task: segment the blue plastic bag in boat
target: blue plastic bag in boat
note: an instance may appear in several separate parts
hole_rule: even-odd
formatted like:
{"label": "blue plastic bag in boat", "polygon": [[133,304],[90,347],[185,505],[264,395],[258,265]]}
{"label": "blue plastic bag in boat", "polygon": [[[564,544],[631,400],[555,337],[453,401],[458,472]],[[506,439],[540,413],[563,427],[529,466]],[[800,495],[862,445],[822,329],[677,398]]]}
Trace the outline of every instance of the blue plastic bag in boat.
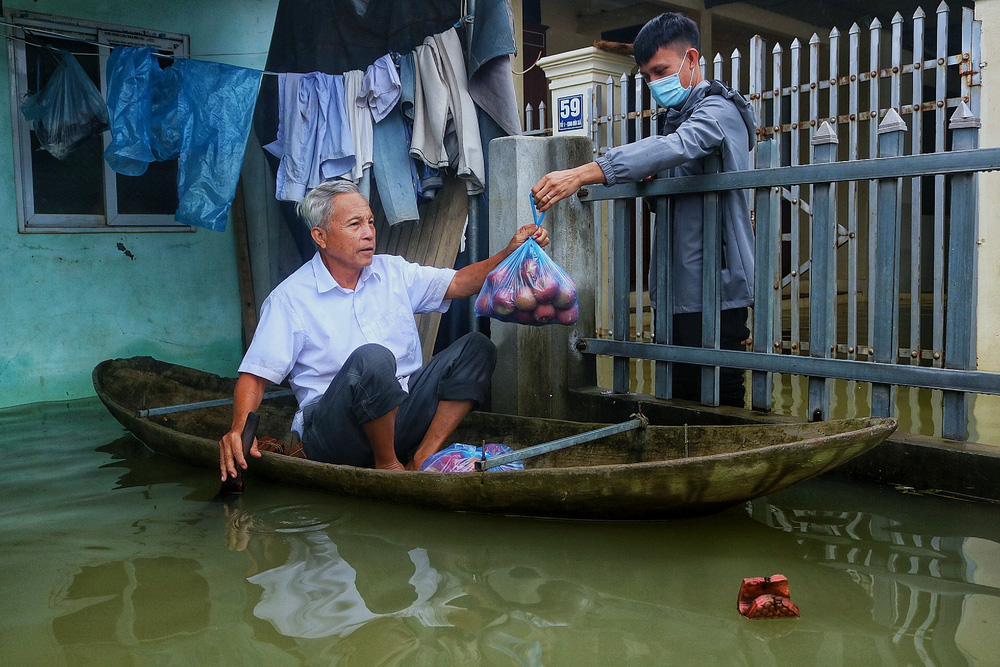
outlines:
{"label": "blue plastic bag in boat", "polygon": [[[482,458],[482,448],[462,443],[455,443],[427,458],[421,467],[421,471],[442,472],[469,472],[475,470],[475,461]],[[511,452],[511,448],[499,443],[486,443],[484,446],[487,458]],[[489,469],[501,471],[506,470],[523,470],[524,466],[522,461],[516,461]]]}
{"label": "blue plastic bag in boat", "polygon": [[60,61],[44,87],[31,96],[27,97],[22,105],[21,110],[25,119],[32,122],[32,127],[42,149],[61,160],[92,137],[108,129],[109,123],[108,111],[104,100],[99,91],[73,55],[65,51],[51,49],[51,53],[58,54]]}
{"label": "blue plastic bag in boat", "polygon": [[135,176],[145,172],[149,162],[178,158],[178,208],[175,217],[178,222],[222,231],[235,193],[261,77],[260,71],[211,62],[177,59],[171,67],[162,68],[150,47],[116,47],[107,64],[108,96],[113,140],[105,152],[107,163],[118,173]]}

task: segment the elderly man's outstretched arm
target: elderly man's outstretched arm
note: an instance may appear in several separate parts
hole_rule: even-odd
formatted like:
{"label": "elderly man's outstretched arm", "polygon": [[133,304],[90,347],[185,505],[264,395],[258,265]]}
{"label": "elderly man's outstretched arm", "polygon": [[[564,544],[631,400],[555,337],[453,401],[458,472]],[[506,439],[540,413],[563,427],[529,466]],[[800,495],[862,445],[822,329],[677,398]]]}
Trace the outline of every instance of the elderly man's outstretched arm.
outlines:
{"label": "elderly man's outstretched arm", "polygon": [[445,299],[464,298],[478,294],[482,287],[488,274],[494,269],[505,259],[530,238],[534,238],[541,248],[549,244],[548,232],[545,228],[532,224],[520,227],[505,248],[501,251],[486,259],[464,267],[455,274],[445,294]]}

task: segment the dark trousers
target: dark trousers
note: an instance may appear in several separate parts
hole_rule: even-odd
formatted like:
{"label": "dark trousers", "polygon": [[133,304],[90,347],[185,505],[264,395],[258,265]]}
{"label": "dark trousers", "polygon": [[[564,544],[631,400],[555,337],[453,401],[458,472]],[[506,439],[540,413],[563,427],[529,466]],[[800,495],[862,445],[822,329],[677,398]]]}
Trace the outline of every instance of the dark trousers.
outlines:
{"label": "dark trousers", "polygon": [[[749,330],[746,324],[749,309],[745,307],[720,311],[720,344],[722,349],[733,350],[744,350],[743,341],[749,337]],[[701,402],[701,366],[688,364],[674,363],[673,368],[673,397]],[[702,312],[677,314],[673,315],[673,326],[672,341],[674,345],[701,347],[702,325]],[[745,403],[744,370],[720,367],[720,405],[743,407]]]}
{"label": "dark trousers", "polygon": [[352,353],[323,396],[304,409],[303,447],[308,459],[364,467],[375,467],[374,454],[361,426],[399,407],[395,424],[395,448],[398,459],[404,463],[410,459],[426,433],[441,400],[472,400],[478,406],[485,401],[496,362],[496,347],[487,337],[479,333],[469,333],[436,355],[409,378],[407,394],[396,379],[396,364],[393,353],[379,344],[364,344]]}

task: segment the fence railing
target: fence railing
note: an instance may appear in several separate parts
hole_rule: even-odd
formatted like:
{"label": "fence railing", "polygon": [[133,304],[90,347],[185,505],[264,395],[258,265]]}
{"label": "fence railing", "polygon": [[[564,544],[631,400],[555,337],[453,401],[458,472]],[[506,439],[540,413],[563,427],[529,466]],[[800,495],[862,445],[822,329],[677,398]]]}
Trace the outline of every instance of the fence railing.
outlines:
{"label": "fence railing", "polygon": [[[728,60],[717,53],[712,62],[712,78],[729,81],[737,90],[748,80],[748,96],[759,121],[758,139],[776,139],[779,165],[796,165],[814,162],[812,139],[821,122],[828,121],[838,130],[840,159],[856,160],[877,155],[878,123],[891,108],[909,123],[906,152],[913,154],[945,150],[947,116],[963,101],[978,115],[981,89],[980,60],[981,25],[970,8],[962,8],[958,34],[950,32],[952,12],[943,1],[936,9],[934,39],[926,35],[928,19],[922,9],[915,10],[908,28],[901,14],[894,15],[888,32],[876,18],[865,31],[855,22],[847,32],[847,40],[835,27],[824,40],[814,33],[808,41],[807,64],[800,40],[770,48],[759,35],[751,40],[749,59],[735,49]],[[901,248],[906,256],[900,273],[907,311],[899,355],[918,365],[924,359],[939,367],[943,361],[945,284],[945,201],[943,177],[909,177],[902,194],[905,234]],[[875,322],[868,278],[875,270],[877,218],[875,183],[851,183],[839,194],[845,214],[837,230],[837,244],[846,247],[845,264],[838,273],[838,289],[843,305],[839,351],[851,358],[871,358]],[[775,260],[786,268],[780,279],[787,306],[775,312],[775,327],[788,333],[781,340],[782,348],[796,353],[809,351],[802,316],[807,307],[812,189],[793,185],[780,193],[789,213],[782,230]],[[658,110],[640,78],[623,76],[591,91],[591,138],[598,156],[612,147],[656,134]],[[636,336],[641,339],[652,339],[652,320],[642,315],[647,309],[644,247],[648,248],[652,222],[637,201],[634,207],[643,227],[635,231]],[[607,318],[599,319],[599,331],[609,332]],[[708,76],[708,62],[701,58],[702,73]]]}
{"label": "fence railing", "polygon": [[[964,247],[962,257],[948,241],[952,233],[948,197],[969,177],[971,194],[962,197],[971,208],[966,214],[976,219],[975,179],[969,174],[948,186],[946,174],[930,168],[902,173],[891,186],[879,172],[833,181],[809,180],[809,168],[826,168],[825,163],[879,164],[865,161],[889,156],[945,157],[949,117],[964,104],[962,123],[979,114],[981,26],[968,7],[955,16],[943,2],[934,11],[933,35],[926,34],[931,20],[918,8],[909,23],[897,12],[887,29],[876,19],[865,29],[854,23],[844,36],[835,28],[825,39],[813,34],[805,48],[799,40],[769,48],[761,37],[751,39],[749,58],[735,50],[728,60],[718,53],[712,61],[712,78],[727,80],[738,90],[745,83],[760,126],[753,165],[773,178],[781,168],[798,168],[750,199],[757,235],[757,306],[753,311],[751,349],[817,361],[865,360],[898,367],[968,369],[971,365],[948,366],[948,358],[974,357],[974,318],[952,333],[970,338],[970,355],[948,347],[949,323],[958,298],[973,308],[974,292],[967,298],[951,293],[952,266],[975,261],[975,247]],[[653,235],[662,240],[661,218],[644,206],[637,190],[624,200],[593,197],[599,278],[597,289],[597,338],[651,343],[667,341],[649,300],[647,273]],[[595,154],[656,134],[659,110],[639,77],[621,76],[591,90],[591,135]],[[643,361],[641,355],[632,364],[631,389],[662,394],[667,367]],[[964,402],[947,393],[943,432],[949,437],[964,434]],[[808,415],[828,414],[828,383],[811,384]],[[876,382],[872,394],[873,409],[883,411],[893,395],[886,382]],[[770,388],[754,375],[754,407],[770,408]],[[612,361],[611,383],[620,391],[624,365]],[[832,212],[833,226],[818,225],[816,211],[818,206]],[[904,381],[894,372],[897,384],[934,387],[940,384]],[[894,224],[891,253],[881,235]],[[832,246],[829,257],[818,257],[815,248]],[[760,369],[759,373],[795,372],[791,361],[784,371]],[[822,376],[862,379],[855,372]],[[632,255],[631,264],[623,268],[613,262]],[[884,291],[891,265],[893,293]],[[614,286],[631,283],[625,298]],[[701,70],[708,77],[709,63],[702,57]],[[824,309],[813,323],[813,311],[822,304]],[[891,111],[894,123],[884,125]],[[882,330],[891,323],[890,337]]]}
{"label": "fence railing", "polygon": [[[750,99],[761,125],[760,138],[775,137],[780,153],[779,163],[794,165],[815,161],[814,134],[824,120],[836,126],[843,141],[842,159],[855,160],[877,155],[880,121],[891,108],[910,123],[906,151],[912,154],[945,150],[947,115],[963,101],[979,114],[981,24],[975,21],[972,8],[961,9],[961,35],[949,35],[950,10],[943,2],[937,6],[934,41],[926,38],[927,15],[918,7],[908,29],[900,13],[892,18],[888,43],[882,24],[876,18],[865,31],[855,23],[849,28],[846,46],[838,29],[832,30],[825,45],[814,33],[808,43],[808,78],[802,78],[803,46],[795,39],[787,50],[776,44],[770,51],[758,36],[751,40]],[[909,178],[899,204],[908,209],[903,221],[907,232],[900,248],[907,253],[900,288],[907,296],[908,309],[903,348],[898,353],[915,364],[926,358],[939,367],[943,360],[945,284],[945,201],[943,176],[927,179],[917,176]],[[838,233],[838,242],[847,247],[846,280],[842,281],[846,315],[846,333],[842,351],[850,358],[871,357],[875,320],[868,279],[878,268],[876,256],[878,222],[875,181],[847,185],[844,223]],[[782,232],[783,259],[790,269],[782,277],[782,285],[789,290],[788,335],[782,347],[805,351],[801,319],[804,283],[810,270],[808,220],[813,193],[794,186],[782,192],[782,198],[790,203],[791,221]]]}
{"label": "fence railing", "polygon": [[[977,217],[975,172],[1000,169],[1000,149],[978,149],[979,121],[962,102],[951,119],[952,151],[919,155],[902,155],[906,126],[895,111],[888,112],[878,128],[878,156],[859,160],[836,161],[837,137],[832,125],[825,121],[814,137],[817,164],[778,166],[778,141],[758,142],[758,170],[717,174],[708,169],[705,175],[590,189],[580,197],[586,201],[612,201],[612,337],[585,339],[585,351],[613,357],[613,391],[630,391],[630,358],[656,361],[654,395],[670,399],[672,362],[702,364],[702,404],[719,405],[718,366],[752,370],[752,407],[771,409],[771,373],[810,376],[809,418],[827,419],[830,408],[829,378],[838,378],[872,383],[871,415],[888,417],[893,411],[893,386],[904,385],[945,390],[942,431],[945,438],[961,440],[967,438],[968,392],[1000,395],[1000,373],[974,372],[976,230]],[[903,180],[926,174],[948,176],[949,201],[947,238],[943,240],[949,249],[943,368],[898,362],[899,268]],[[656,238],[672,239],[671,197],[701,193],[704,198],[702,348],[671,346],[671,292],[667,280],[672,273],[673,256],[668,243],[657,243],[657,302],[653,344],[631,340],[629,323],[631,315],[629,273],[630,225],[624,224],[627,202],[638,197],[657,197]],[[874,323],[869,361],[838,357],[834,319],[836,280],[838,203],[835,191],[839,184],[874,180],[878,221],[875,271],[871,277]],[[721,207],[712,204],[724,190],[753,189],[756,210],[757,258],[752,352],[719,349],[719,315],[721,263]],[[779,240],[782,221],[780,199],[783,188],[815,188],[811,217],[812,267],[808,324],[811,337],[809,356],[784,352],[773,314],[780,308],[780,268],[771,250]]]}

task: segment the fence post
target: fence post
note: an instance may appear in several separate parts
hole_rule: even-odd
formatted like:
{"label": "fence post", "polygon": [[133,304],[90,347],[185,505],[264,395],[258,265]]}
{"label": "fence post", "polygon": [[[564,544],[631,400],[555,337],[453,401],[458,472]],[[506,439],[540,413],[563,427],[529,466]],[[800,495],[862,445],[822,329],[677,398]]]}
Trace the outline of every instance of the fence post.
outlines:
{"label": "fence post", "polygon": [[[755,116],[758,120],[760,125],[763,126],[765,117],[765,108],[763,97],[765,83],[766,59],[767,50],[765,41],[759,34],[753,36],[750,41],[749,48],[750,61],[749,66],[749,96]],[[758,128],[758,136],[761,136],[761,128]]]}
{"label": "fence post", "polygon": [[[879,216],[877,203],[879,199],[878,180],[868,180],[868,272],[869,288],[867,336],[868,361],[877,360],[874,350],[877,340],[875,323],[879,320],[875,307],[874,290],[880,289],[877,285],[873,286],[873,281],[878,272],[878,260],[876,256],[878,224]],[[869,70],[870,76],[868,84],[869,93],[868,112],[868,134],[869,146],[868,157],[873,158],[880,154],[879,149],[880,134],[879,127],[880,93],[881,88],[879,83],[881,44],[881,22],[876,18],[871,21],[869,32]]]}
{"label": "fence post", "polygon": [[[720,317],[719,310],[721,302],[721,247],[722,246],[720,192],[714,191],[703,194],[702,321],[702,348],[720,349]],[[701,370],[701,401],[703,405],[719,406],[719,366],[703,366]],[[720,171],[721,155],[717,152],[705,157],[705,174],[714,174]]]}
{"label": "fence post", "polygon": [[[898,242],[901,222],[900,191],[901,179],[890,178],[877,180],[877,226],[875,240],[874,288],[870,291],[874,306],[873,338],[874,358],[875,363],[895,364],[898,356]],[[895,110],[890,108],[878,128],[879,157],[898,156],[902,154],[906,125]],[[873,383],[871,390],[871,416],[891,416],[894,411],[895,388],[892,384]]]}
{"label": "fence post", "polygon": [[[973,172],[951,176],[950,228],[948,242],[948,269],[945,353],[945,368],[971,370],[976,366],[975,339],[975,308],[977,299],[975,281],[977,218],[976,176]],[[968,436],[968,395],[961,392],[945,391],[943,397],[942,437],[954,440],[965,440]],[[952,151],[978,148],[980,120],[963,101],[950,119],[949,129],[953,130]]]}
{"label": "fence post", "polygon": [[[656,201],[654,240],[653,247],[656,253],[656,270],[652,278],[656,286],[656,302],[654,306],[654,341],[658,344],[670,344],[672,340],[674,300],[673,295],[673,281],[668,280],[668,276],[672,275],[673,265],[672,201],[666,197],[659,197]],[[654,393],[657,398],[672,399],[672,386],[673,370],[672,363],[657,361],[655,367],[655,384]]]}
{"label": "fence post", "polygon": [[[832,358],[835,342],[836,261],[837,227],[835,186],[831,183],[814,185],[813,199],[811,276],[809,288],[810,300],[810,357]],[[830,419],[830,382],[828,378],[809,377],[808,415],[811,422]],[[838,138],[833,126],[825,120],[811,140],[817,163],[828,163],[836,161]]]}
{"label": "fence post", "polygon": [[[611,203],[612,214],[609,220],[611,236],[613,240],[612,261],[613,285],[612,313],[613,323],[613,341],[625,341],[629,339],[630,319],[630,226],[625,199],[614,199]],[[615,356],[612,361],[613,367],[612,389],[616,393],[626,393],[630,391],[630,357]]]}
{"label": "fence post", "polygon": [[[773,336],[776,304],[780,303],[780,267],[775,250],[780,245],[780,207],[781,187],[758,188],[755,193],[755,210],[754,214],[756,241],[755,248],[755,296],[753,322],[753,351],[759,353],[780,353],[780,337]],[[772,406],[772,374],[768,372],[752,371],[752,406],[754,410],[770,411]],[[777,168],[780,158],[775,139],[756,143],[756,169]]]}

